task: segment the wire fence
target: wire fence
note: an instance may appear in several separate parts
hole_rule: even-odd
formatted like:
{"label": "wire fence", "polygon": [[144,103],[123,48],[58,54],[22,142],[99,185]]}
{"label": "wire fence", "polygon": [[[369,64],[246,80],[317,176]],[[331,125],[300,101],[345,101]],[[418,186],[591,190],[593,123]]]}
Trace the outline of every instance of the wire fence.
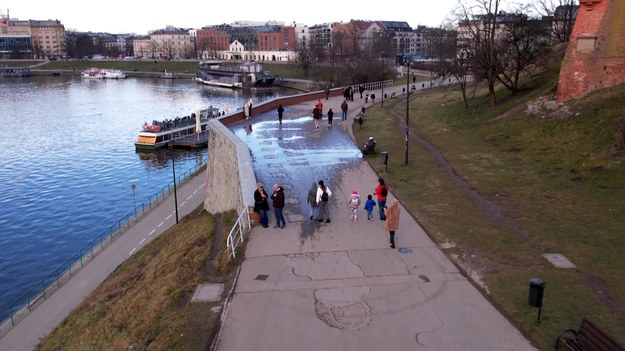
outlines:
{"label": "wire fence", "polygon": [[64,261],[60,266],[36,283],[25,293],[0,311],[0,338],[9,329],[20,321],[31,311],[56,291],[84,266],[107,247],[113,240],[160,203],[174,189],[174,181],[179,185],[187,181],[207,165],[204,163],[200,163],[176,177],[176,179],[166,186],[134,208],[134,210],[124,216],[105,231],[93,239],[70,258]]}

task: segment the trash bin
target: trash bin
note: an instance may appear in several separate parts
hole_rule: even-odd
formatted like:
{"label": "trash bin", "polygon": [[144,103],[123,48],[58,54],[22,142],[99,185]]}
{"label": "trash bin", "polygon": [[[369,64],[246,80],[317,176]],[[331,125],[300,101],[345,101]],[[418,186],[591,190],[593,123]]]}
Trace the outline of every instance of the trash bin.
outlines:
{"label": "trash bin", "polygon": [[383,151],[379,154],[381,154],[381,163],[385,165],[385,169],[387,170],[388,160],[388,151]]}
{"label": "trash bin", "polygon": [[542,279],[538,278],[530,278],[529,293],[529,297],[528,301],[530,306],[538,308],[542,308],[542,303],[545,285],[545,283]]}

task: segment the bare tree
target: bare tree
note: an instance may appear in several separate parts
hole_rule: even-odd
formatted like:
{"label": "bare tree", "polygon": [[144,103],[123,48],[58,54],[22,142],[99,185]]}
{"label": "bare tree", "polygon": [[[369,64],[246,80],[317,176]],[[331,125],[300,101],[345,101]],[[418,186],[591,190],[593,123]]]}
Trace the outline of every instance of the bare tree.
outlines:
{"label": "bare tree", "polygon": [[533,9],[540,15],[551,20],[552,22],[552,31],[551,36],[553,45],[568,42],[570,39],[577,15],[579,7],[577,0],[539,0],[533,5]]}
{"label": "bare tree", "polygon": [[498,28],[497,15],[499,12],[501,0],[472,0],[471,4],[466,4],[460,3],[459,11],[461,38],[461,48],[465,50],[469,50],[472,61],[472,69],[477,78],[485,80],[488,87],[490,101],[490,105],[494,107],[497,103],[495,88],[498,73],[497,69],[498,57],[497,59],[498,45],[497,36]]}
{"label": "bare tree", "polygon": [[453,78],[461,92],[465,108],[468,108],[468,103],[467,88],[470,76],[470,72],[471,52],[468,47],[458,47],[457,42],[457,32],[453,30],[441,28],[437,28],[430,33],[430,38],[433,56],[438,62],[438,69],[445,75]]}
{"label": "bare tree", "polygon": [[522,75],[528,76],[532,75],[535,63],[539,57],[549,45],[549,32],[548,28],[543,21],[529,18],[524,14],[518,13],[510,17],[514,20],[505,23],[500,40],[500,51],[496,57],[499,61],[497,65],[498,69],[497,80],[501,83],[514,94],[519,92],[519,83]]}

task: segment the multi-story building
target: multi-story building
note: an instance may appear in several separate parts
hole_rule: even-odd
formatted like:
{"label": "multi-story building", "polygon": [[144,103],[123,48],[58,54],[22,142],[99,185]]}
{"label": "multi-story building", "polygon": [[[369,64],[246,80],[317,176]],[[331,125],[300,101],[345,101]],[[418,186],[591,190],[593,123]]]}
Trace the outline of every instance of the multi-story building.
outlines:
{"label": "multi-story building", "polygon": [[273,28],[271,31],[261,32],[257,33],[258,39],[258,47],[259,51],[274,51],[295,50],[295,28],[282,26]]}
{"label": "multi-story building", "polygon": [[325,51],[330,51],[332,47],[332,37],[333,23],[327,23],[325,24],[320,24],[312,26],[308,28],[308,41],[305,47],[312,48],[317,48],[322,49]]}
{"label": "multi-story building", "polygon": [[207,59],[211,57],[216,57],[218,51],[228,51],[230,43],[230,38],[228,34],[213,28],[204,28],[197,30],[196,45],[197,57],[204,59]]}
{"label": "multi-story building", "polygon": [[411,58],[417,54],[417,49],[420,39],[415,31],[411,28],[407,22],[387,21],[381,21],[388,32],[392,43],[396,59],[399,63],[406,58]]}
{"label": "multi-story building", "polygon": [[150,40],[152,41],[153,51],[152,49],[153,54],[152,58],[165,59],[187,59],[195,57],[195,44],[191,35],[188,30],[170,27],[163,30],[158,30],[150,33]]}
{"label": "multi-story building", "polygon": [[133,51],[135,57],[144,58],[151,58],[153,59],[157,57],[157,51],[153,41],[151,40],[149,36],[140,36],[133,39]]}
{"label": "multi-story building", "polygon": [[30,20],[30,24],[33,53],[33,57],[37,59],[52,58],[60,58],[66,56],[65,29],[59,20],[47,20],[43,21],[35,20]]}
{"label": "multi-story building", "polygon": [[281,25],[269,22],[264,24],[243,22],[236,22],[231,25],[220,25],[201,29],[197,31],[197,45],[198,56],[203,59],[210,58],[241,60],[255,60],[286,61],[293,60],[296,47],[296,31],[294,27]]}
{"label": "multi-story building", "polygon": [[8,17],[0,14],[0,58],[32,58],[33,53],[32,48],[32,41],[30,31],[29,21],[25,21],[13,20]]}

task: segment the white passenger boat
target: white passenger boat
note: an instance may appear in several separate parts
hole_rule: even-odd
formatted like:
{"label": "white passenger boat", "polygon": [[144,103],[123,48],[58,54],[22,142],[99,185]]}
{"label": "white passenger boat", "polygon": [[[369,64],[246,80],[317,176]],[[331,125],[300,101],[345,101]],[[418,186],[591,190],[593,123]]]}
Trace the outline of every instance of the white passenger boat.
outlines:
{"label": "white passenger boat", "polygon": [[178,117],[161,121],[154,120],[151,124],[144,122],[135,145],[137,150],[146,150],[155,149],[166,146],[195,148],[207,145],[208,137],[207,125],[210,119],[220,115],[219,109],[212,107],[192,113],[190,116]]}
{"label": "white passenger boat", "polygon": [[123,79],[127,78],[126,74],[122,71],[117,69],[107,69],[91,68],[86,70],[81,73],[81,77],[89,79]]}

